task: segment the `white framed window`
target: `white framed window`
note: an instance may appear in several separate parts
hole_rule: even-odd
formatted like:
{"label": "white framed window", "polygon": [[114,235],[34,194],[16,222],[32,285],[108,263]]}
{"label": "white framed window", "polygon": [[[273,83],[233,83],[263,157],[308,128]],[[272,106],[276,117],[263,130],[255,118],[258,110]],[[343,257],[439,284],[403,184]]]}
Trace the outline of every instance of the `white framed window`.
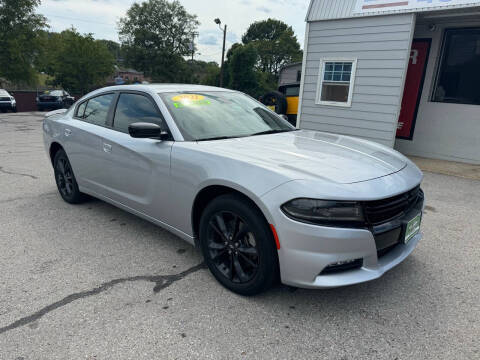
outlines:
{"label": "white framed window", "polygon": [[330,59],[325,58],[321,60],[317,87],[316,104],[334,106],[351,107],[357,60],[355,59],[342,59],[340,58]]}

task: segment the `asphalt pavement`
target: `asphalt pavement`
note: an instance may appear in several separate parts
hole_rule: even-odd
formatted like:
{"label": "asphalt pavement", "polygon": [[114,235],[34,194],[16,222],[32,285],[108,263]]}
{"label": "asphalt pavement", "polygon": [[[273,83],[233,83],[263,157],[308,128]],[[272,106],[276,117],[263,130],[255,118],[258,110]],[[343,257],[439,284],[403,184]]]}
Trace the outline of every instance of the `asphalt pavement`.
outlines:
{"label": "asphalt pavement", "polygon": [[356,286],[326,290],[302,290],[279,286],[259,296],[247,298],[236,295],[222,288],[203,266],[200,252],[165,230],[98,200],[74,206],[63,202],[57,192],[50,162],[43,148],[41,129],[43,113],[18,114],[0,114],[0,359],[16,360],[47,359],[393,359],[480,359],[480,181],[425,172],[424,188],[428,202],[422,226],[424,238],[409,259],[377,280]]}

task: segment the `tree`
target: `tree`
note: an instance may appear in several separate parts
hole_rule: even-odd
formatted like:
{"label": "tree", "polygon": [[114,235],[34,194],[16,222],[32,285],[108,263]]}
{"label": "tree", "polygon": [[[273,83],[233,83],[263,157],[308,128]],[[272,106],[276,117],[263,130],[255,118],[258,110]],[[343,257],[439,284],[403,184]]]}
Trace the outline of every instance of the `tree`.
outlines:
{"label": "tree", "polygon": [[50,60],[45,69],[48,74],[54,76],[53,85],[59,85],[73,93],[78,94],[84,94],[104,84],[107,77],[113,74],[114,70],[114,58],[104,43],[94,39],[91,34],[81,35],[73,28],[64,31],[58,36],[51,36],[48,51],[51,53]]}
{"label": "tree", "polygon": [[220,72],[220,66],[215,62],[207,62],[199,60],[194,60],[193,62],[190,60],[187,65],[190,76],[190,82],[194,84],[210,85],[214,86],[218,84],[218,80]]}
{"label": "tree", "polygon": [[236,46],[230,55],[228,67],[229,73],[229,88],[245,92],[253,96],[258,96],[258,74],[255,68],[255,62],[256,64],[258,54],[256,48],[250,44],[248,45],[244,45]]}
{"label": "tree", "polygon": [[179,1],[155,0],[148,0],[140,4],[134,3],[127,12],[126,16],[119,21],[119,33],[122,46],[125,50],[126,62],[131,66],[146,73],[156,81],[185,81],[183,73],[187,64],[182,57],[191,54],[191,45],[193,36],[199,24],[196,16],[188,13]]}
{"label": "tree", "polygon": [[300,46],[292,28],[283,22],[275,19],[267,19],[269,20],[259,21],[251,24],[247,31],[242,38],[243,44],[253,44],[257,50],[258,54],[257,68],[262,72],[271,74],[277,76],[279,71],[282,66],[297,61],[301,61],[302,53]]}
{"label": "tree", "polygon": [[120,44],[114,41],[110,40],[107,40],[101,39],[97,41],[105,45],[112,55],[114,57],[116,64],[121,64],[123,61],[123,50]]}
{"label": "tree", "polygon": [[11,82],[18,83],[34,83],[36,78],[36,73],[33,65],[39,51],[38,35],[40,30],[46,28],[46,19],[42,16],[35,13],[35,9],[39,4],[41,0],[0,0],[0,76]]}

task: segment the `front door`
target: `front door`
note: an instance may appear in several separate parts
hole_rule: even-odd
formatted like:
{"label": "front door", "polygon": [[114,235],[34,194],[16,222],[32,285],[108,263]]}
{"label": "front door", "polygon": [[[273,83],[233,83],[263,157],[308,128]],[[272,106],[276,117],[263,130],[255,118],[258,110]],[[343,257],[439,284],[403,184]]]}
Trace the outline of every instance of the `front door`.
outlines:
{"label": "front door", "polygon": [[410,59],[406,78],[401,110],[398,122],[398,125],[396,137],[400,139],[412,140],[413,136],[418,109],[422,93],[425,74],[427,64],[431,41],[430,39],[415,39],[412,44]]}
{"label": "front door", "polygon": [[132,138],[128,133],[128,126],[132,123],[139,122],[156,123],[164,127],[160,112],[150,97],[137,93],[121,93],[117,102],[111,129],[106,129],[102,133],[102,159],[104,179],[102,181],[105,187],[106,196],[123,205],[143,213],[161,221],[165,221],[167,212],[169,208],[170,190],[170,157],[173,141],[162,141],[154,139],[146,139]]}

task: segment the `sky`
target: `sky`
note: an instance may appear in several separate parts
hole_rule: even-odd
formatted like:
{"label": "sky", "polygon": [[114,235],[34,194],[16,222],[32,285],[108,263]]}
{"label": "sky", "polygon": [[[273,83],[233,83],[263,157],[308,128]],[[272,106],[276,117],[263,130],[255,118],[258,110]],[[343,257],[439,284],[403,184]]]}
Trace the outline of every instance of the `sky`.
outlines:
{"label": "sky", "polygon": [[[198,53],[194,58],[206,61],[215,61],[219,63],[221,58],[222,33],[213,20],[218,17],[223,24],[227,24],[227,50],[233,43],[241,41],[242,36],[252,22],[269,18],[282,20],[293,28],[302,48],[304,40],[305,26],[304,20],[310,0],[190,0],[179,0],[189,13],[197,15],[200,25],[198,29],[199,36],[196,42]],[[134,2],[143,2],[141,0],[43,0],[37,11],[47,17],[51,31],[59,32],[73,26],[81,33],[92,33],[95,38],[118,41],[117,23]]]}

